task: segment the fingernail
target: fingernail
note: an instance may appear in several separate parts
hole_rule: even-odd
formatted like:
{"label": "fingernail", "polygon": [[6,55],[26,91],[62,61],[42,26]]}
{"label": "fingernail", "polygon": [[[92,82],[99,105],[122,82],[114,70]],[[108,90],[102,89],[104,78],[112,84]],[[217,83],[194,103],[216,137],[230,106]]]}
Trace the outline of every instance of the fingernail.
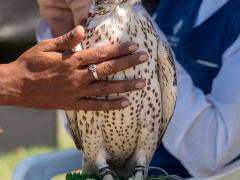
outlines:
{"label": "fingernail", "polygon": [[136,43],[131,43],[129,46],[128,50],[131,52],[132,52],[136,51],[139,47],[140,46]]}
{"label": "fingernail", "polygon": [[128,100],[126,100],[122,102],[121,105],[123,107],[125,107],[129,105],[130,104]]}
{"label": "fingernail", "polygon": [[138,82],[135,84],[135,88],[140,89],[144,87],[145,87],[145,82]]}
{"label": "fingernail", "polygon": [[147,60],[148,59],[148,55],[146,53],[139,56],[139,61],[143,62]]}

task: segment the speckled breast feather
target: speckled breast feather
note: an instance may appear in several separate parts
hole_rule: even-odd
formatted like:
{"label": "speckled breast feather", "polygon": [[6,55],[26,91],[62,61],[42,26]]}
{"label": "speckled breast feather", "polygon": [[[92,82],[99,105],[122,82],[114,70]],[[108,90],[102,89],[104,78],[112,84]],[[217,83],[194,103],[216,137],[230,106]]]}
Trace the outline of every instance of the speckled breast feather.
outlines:
{"label": "speckled breast feather", "polygon": [[[134,168],[140,166],[147,168],[155,150],[162,136],[166,129],[174,110],[176,98],[176,74],[175,67],[171,51],[166,43],[162,42],[159,37],[149,19],[142,14],[132,10],[132,4],[127,1],[121,3],[117,3],[113,0],[109,0],[109,3],[114,1],[115,5],[109,6],[106,4],[93,4],[91,9],[90,18],[87,24],[85,37],[82,42],[82,48],[85,49],[103,45],[129,41],[133,41],[139,43],[139,51],[143,51],[147,52],[150,60],[145,63],[107,77],[108,80],[122,80],[127,79],[142,78],[146,79],[146,86],[143,90],[121,94],[120,95],[128,98],[131,102],[130,106],[122,110],[108,111],[68,111],[67,113],[69,124],[76,146],[84,152],[85,171],[98,174],[97,170],[101,169],[102,164],[108,164],[110,168],[122,176],[130,176],[134,174]],[[116,98],[115,94],[100,98]]]}

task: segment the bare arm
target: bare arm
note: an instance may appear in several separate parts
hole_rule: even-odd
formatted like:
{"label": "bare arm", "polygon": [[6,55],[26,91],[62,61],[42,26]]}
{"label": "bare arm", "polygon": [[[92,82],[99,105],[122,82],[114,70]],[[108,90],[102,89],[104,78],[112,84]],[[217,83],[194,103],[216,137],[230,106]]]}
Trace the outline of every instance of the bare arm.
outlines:
{"label": "bare arm", "polygon": [[86,99],[86,97],[93,96],[100,96],[115,93],[120,93],[140,89],[145,86],[145,81],[140,79],[125,81],[96,81],[91,73],[87,68],[89,64],[97,63],[97,72],[100,78],[131,67],[138,64],[142,63],[147,60],[146,54],[142,52],[132,53],[138,49],[138,45],[134,43],[126,43],[110,45],[85,50],[78,52],[66,54],[62,51],[70,50],[76,46],[81,40],[84,35],[84,31],[82,27],[77,27],[71,32],[61,37],[47,40],[40,43],[27,51],[23,54],[13,63],[0,65],[0,105],[8,105],[47,109],[57,109],[74,110],[78,109],[87,110],[104,110],[119,109],[128,106],[128,100],[120,97],[119,99],[111,100]]}

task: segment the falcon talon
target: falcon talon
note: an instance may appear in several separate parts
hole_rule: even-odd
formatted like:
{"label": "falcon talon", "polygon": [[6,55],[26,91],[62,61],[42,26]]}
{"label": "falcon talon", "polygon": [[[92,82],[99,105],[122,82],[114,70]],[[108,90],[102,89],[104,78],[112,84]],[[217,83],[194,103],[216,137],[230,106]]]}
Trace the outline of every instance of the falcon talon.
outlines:
{"label": "falcon talon", "polygon": [[102,168],[98,170],[100,175],[102,178],[107,175],[109,174],[113,174],[113,173],[109,167],[106,167]]}

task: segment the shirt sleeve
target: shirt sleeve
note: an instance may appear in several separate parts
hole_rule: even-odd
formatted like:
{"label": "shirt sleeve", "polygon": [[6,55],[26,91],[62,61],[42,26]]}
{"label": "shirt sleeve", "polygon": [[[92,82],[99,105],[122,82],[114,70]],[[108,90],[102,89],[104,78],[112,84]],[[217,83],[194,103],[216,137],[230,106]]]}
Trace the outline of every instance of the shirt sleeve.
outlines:
{"label": "shirt sleeve", "polygon": [[213,82],[211,94],[206,95],[199,89],[193,85],[193,83],[190,77],[182,67],[176,62],[178,85],[178,93],[176,107],[173,117],[164,136],[163,141],[164,145],[176,158],[180,160],[183,164],[193,176],[201,177],[208,176],[215,173],[230,162],[240,155],[240,140],[239,136],[240,128],[240,82],[238,78],[240,70],[240,34],[235,42],[226,50],[222,57],[223,62],[221,70]]}
{"label": "shirt sleeve", "polygon": [[49,27],[46,20],[45,19],[41,19],[37,27],[36,32],[36,36],[37,42],[40,42],[46,39],[52,38],[53,36]]}

